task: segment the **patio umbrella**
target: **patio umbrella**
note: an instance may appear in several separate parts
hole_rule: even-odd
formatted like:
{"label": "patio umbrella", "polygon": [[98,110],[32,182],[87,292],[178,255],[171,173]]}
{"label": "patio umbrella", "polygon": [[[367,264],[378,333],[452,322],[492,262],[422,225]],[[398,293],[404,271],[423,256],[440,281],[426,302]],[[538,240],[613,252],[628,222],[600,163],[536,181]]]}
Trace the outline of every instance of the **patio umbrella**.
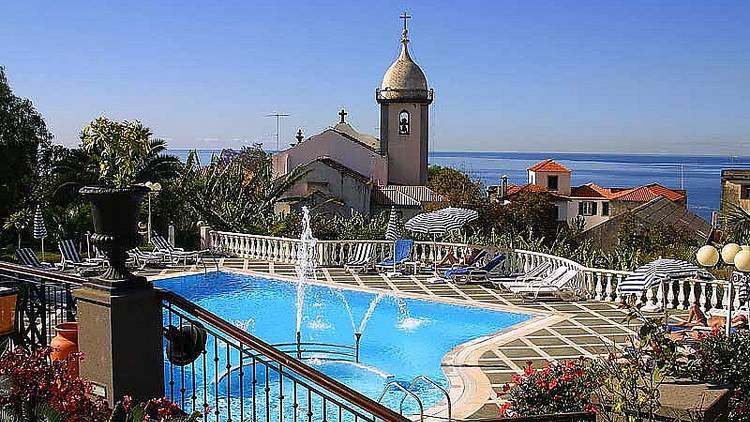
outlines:
{"label": "patio umbrella", "polygon": [[[448,232],[459,229],[469,222],[475,220],[478,216],[477,211],[461,208],[450,207],[435,211],[416,215],[406,222],[405,227],[409,231],[433,235],[433,242],[437,244],[436,235],[442,235]],[[427,281],[436,281],[440,277],[436,274],[434,278]],[[435,271],[437,271],[437,262],[435,262]]]}
{"label": "patio umbrella", "polygon": [[33,221],[33,235],[34,239],[41,240],[41,244],[42,260],[45,261],[44,244],[44,240],[48,235],[46,227],[44,221],[40,205],[37,205]]}
{"label": "patio umbrella", "polygon": [[621,283],[618,287],[621,294],[640,294],[645,290],[651,288],[668,279],[675,280],[688,278],[697,276],[700,272],[699,268],[693,264],[686,261],[673,259],[658,259],[638,268]]}
{"label": "patio umbrella", "polygon": [[442,235],[448,232],[459,229],[469,222],[477,219],[478,213],[474,210],[450,207],[435,211],[416,215],[406,222],[405,228],[410,231],[420,233],[436,235]]}
{"label": "patio umbrella", "polygon": [[400,232],[399,228],[400,224],[399,218],[394,206],[391,209],[389,218],[385,234],[385,239],[395,241],[400,237]]}

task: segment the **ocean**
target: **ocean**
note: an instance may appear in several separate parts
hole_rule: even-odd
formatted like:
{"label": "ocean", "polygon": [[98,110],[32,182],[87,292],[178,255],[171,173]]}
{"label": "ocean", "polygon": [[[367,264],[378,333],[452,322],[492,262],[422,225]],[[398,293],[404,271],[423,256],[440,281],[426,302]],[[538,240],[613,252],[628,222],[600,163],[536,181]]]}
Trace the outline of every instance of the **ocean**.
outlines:
{"label": "ocean", "polygon": [[[671,188],[688,190],[688,207],[694,212],[709,221],[713,210],[718,210],[720,201],[720,175],[723,168],[750,168],[750,156],[714,156],[651,154],[605,154],[583,153],[505,152],[474,152],[436,151],[430,153],[429,160],[430,164],[453,167],[462,170],[487,185],[498,184],[502,175],[507,175],[511,183],[521,184],[526,182],[526,169],[538,161],[551,158],[573,170],[572,182],[574,186],[592,182],[607,187],[632,187],[655,182]],[[202,163],[207,163],[215,150],[199,150],[199,156]],[[174,150],[169,151],[183,159],[187,156],[188,150]]]}

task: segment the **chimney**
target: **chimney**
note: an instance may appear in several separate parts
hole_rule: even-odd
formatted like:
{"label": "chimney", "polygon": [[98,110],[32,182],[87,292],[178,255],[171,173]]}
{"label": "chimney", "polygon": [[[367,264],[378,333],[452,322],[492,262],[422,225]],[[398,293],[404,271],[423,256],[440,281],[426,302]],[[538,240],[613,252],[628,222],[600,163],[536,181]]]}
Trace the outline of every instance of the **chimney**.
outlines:
{"label": "chimney", "polygon": [[508,176],[504,174],[501,178],[500,195],[500,199],[506,199],[507,195],[508,187]]}

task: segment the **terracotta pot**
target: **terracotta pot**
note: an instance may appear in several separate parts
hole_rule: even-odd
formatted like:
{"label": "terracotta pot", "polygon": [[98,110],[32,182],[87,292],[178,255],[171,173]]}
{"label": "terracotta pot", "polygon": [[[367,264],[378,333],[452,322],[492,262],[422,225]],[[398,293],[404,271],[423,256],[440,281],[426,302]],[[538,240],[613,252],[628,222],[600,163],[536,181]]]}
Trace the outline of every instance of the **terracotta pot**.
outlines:
{"label": "terracotta pot", "polygon": [[[52,339],[50,344],[51,350],[50,356],[53,361],[63,360],[71,354],[78,352],[78,322],[67,322],[56,325],[56,336]],[[78,375],[78,363],[76,359],[74,366],[75,374]]]}

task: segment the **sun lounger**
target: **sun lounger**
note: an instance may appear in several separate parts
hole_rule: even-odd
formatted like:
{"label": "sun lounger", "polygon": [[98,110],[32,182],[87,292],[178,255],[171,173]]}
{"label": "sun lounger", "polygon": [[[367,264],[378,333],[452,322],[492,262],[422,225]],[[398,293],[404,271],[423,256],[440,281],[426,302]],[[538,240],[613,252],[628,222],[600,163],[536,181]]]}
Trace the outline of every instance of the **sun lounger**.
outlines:
{"label": "sun lounger", "polygon": [[138,269],[143,269],[149,266],[162,266],[165,262],[165,255],[159,252],[147,252],[143,251],[138,248],[134,248],[127,251],[128,256],[132,259]]}
{"label": "sun lounger", "polygon": [[23,247],[25,248],[20,248],[15,251],[16,257],[18,262],[23,265],[38,269],[42,269],[47,270],[55,269],[51,264],[44,262],[39,261],[33,250],[27,247]]}
{"label": "sun lounger", "polygon": [[491,281],[495,286],[497,288],[508,289],[504,284],[523,283],[534,280],[538,280],[545,277],[543,276],[552,269],[552,262],[546,261],[533,267],[528,271],[524,273],[520,273],[510,274],[498,277],[492,277]]}
{"label": "sun lounger", "polygon": [[86,259],[82,258],[73,241],[69,239],[65,239],[58,242],[58,247],[61,253],[62,257],[61,261],[59,265],[64,270],[70,267],[77,269],[79,272],[88,269],[95,269],[104,267],[105,263],[105,260],[100,258]]}
{"label": "sun lounger", "polygon": [[536,301],[540,295],[556,297],[562,299],[567,293],[574,297],[576,293],[570,284],[578,275],[578,270],[566,269],[562,275],[552,278],[551,276],[541,281],[534,281],[525,286],[516,287],[510,290],[516,295],[525,298],[531,298]]}
{"label": "sun lounger", "polygon": [[411,251],[413,244],[413,240],[409,239],[400,239],[396,241],[394,248],[394,256],[386,258],[375,266],[378,271],[390,271],[397,272],[409,259],[411,255]]}
{"label": "sun lounger", "polygon": [[478,268],[470,266],[450,269],[445,271],[444,275],[446,279],[449,279],[457,283],[462,284],[472,282],[484,282],[488,281],[488,276],[497,270],[505,259],[505,255],[497,254],[483,266]]}
{"label": "sun lounger", "polygon": [[366,271],[373,267],[374,262],[372,252],[372,243],[358,243],[351,252],[346,264],[344,266],[345,271],[355,272]]}
{"label": "sun lounger", "polygon": [[495,281],[495,284],[506,290],[514,291],[514,289],[521,288],[531,285],[540,283],[545,284],[560,277],[567,271],[566,267],[562,266],[552,270],[548,275],[528,276],[524,276],[508,281]]}
{"label": "sun lounger", "polygon": [[154,252],[158,252],[163,254],[168,257],[171,262],[176,264],[182,262],[183,265],[186,265],[188,260],[198,262],[202,254],[210,251],[207,250],[186,251],[182,248],[174,247],[168,240],[161,236],[156,234],[150,239],[155,249]]}

